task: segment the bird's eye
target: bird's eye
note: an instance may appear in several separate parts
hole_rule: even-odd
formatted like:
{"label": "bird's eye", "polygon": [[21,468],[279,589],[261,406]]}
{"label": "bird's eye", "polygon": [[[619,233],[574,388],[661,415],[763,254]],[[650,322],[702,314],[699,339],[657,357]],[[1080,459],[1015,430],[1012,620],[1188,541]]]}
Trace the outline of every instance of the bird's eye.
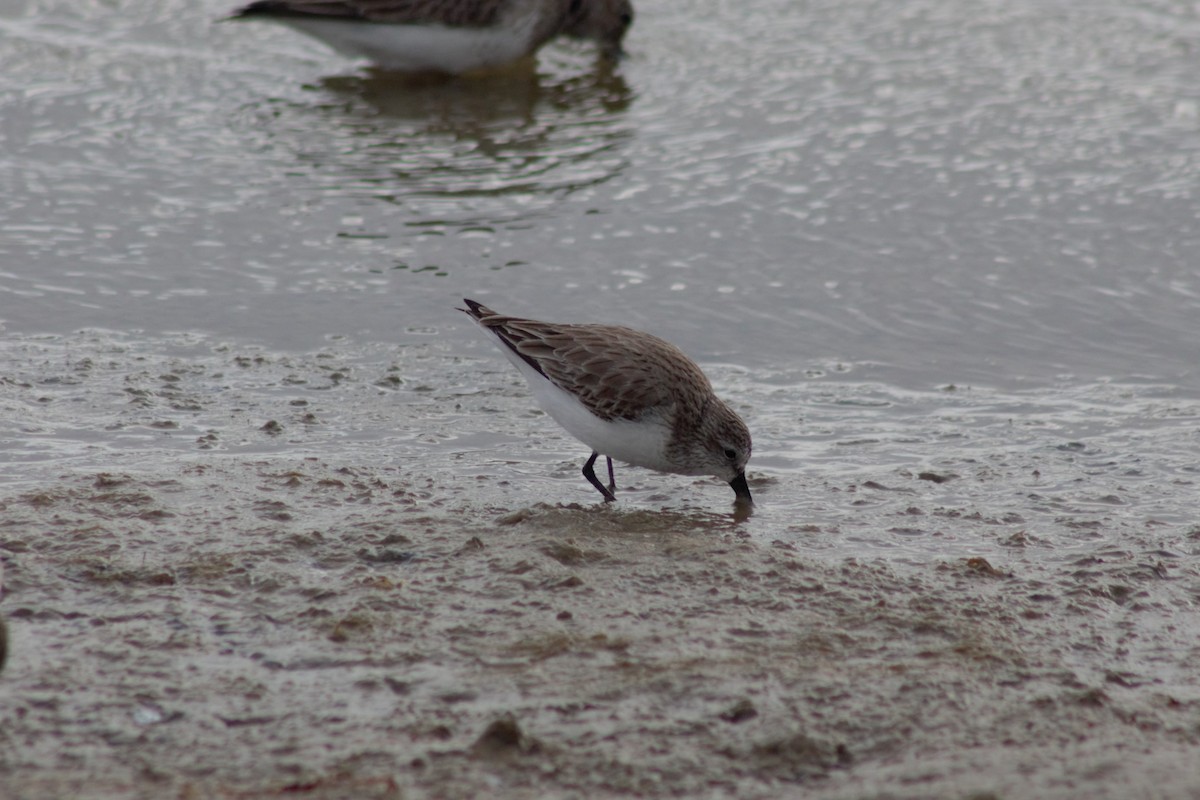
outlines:
{"label": "bird's eye", "polygon": [[737,455],[736,450],[729,448],[727,448],[723,451],[726,458],[732,461],[736,459]]}

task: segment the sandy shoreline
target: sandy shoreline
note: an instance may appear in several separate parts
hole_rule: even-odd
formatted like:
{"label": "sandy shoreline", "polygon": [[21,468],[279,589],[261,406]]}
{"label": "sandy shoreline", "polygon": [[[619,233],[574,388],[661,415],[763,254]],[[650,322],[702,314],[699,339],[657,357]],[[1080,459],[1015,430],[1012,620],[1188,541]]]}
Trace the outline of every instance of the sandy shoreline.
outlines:
{"label": "sandy shoreline", "polygon": [[[227,460],[160,473],[68,475],[39,489],[4,496],[0,539],[9,571],[3,611],[12,627],[10,663],[0,682],[0,751],[7,797],[256,797],[295,792],[307,797],[1074,797],[1191,797],[1200,791],[1200,776],[1188,768],[1200,743],[1200,701],[1130,668],[1129,647],[1158,654],[1158,672],[1189,671],[1197,651],[1184,630],[1138,626],[1172,597],[1155,593],[1183,576],[1163,574],[1126,593],[1116,572],[1097,572],[1092,591],[1078,591],[1079,578],[956,559],[900,572],[884,564],[807,558],[786,543],[753,541],[721,517],[570,506],[540,506],[498,514],[428,507],[410,477],[394,469],[344,468],[313,459]],[[1114,565],[1134,576],[1146,565]]]}

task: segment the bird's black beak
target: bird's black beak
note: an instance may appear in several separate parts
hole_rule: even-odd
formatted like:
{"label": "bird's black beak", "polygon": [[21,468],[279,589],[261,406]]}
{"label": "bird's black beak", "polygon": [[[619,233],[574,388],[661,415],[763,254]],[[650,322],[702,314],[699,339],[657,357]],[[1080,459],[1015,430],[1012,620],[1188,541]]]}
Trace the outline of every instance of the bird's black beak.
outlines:
{"label": "bird's black beak", "polygon": [[735,493],[737,501],[744,504],[753,504],[753,500],[748,486],[744,471],[736,476],[730,483]]}
{"label": "bird's black beak", "polygon": [[616,63],[626,59],[629,55],[619,42],[618,43],[603,47],[600,51],[603,57],[613,63]]}

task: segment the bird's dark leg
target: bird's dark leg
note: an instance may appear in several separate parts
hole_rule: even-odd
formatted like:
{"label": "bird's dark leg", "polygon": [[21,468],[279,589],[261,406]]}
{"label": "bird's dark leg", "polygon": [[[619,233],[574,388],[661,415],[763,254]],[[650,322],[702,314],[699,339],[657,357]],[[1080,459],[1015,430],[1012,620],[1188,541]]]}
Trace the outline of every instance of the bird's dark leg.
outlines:
{"label": "bird's dark leg", "polygon": [[[583,467],[582,472],[584,476],[604,497],[606,502],[612,502],[616,499],[614,493],[604,486],[595,475],[594,470],[594,464],[599,456],[599,453],[594,451]],[[609,461],[610,467],[611,470],[611,461]]]}
{"label": "bird's dark leg", "polygon": [[609,479],[608,487],[609,491],[615,495],[616,488],[614,474],[613,463],[610,457],[606,457]]}

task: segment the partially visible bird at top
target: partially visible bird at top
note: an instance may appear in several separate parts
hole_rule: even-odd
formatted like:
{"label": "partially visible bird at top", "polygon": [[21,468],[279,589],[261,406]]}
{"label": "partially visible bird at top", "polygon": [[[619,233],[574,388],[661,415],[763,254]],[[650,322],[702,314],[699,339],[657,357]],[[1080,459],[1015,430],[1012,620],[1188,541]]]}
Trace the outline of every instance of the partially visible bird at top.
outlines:
{"label": "partially visible bird at top", "polygon": [[622,56],[622,41],[633,20],[632,0],[259,0],[233,12],[231,19],[264,19],[282,22],[349,56],[368,59],[384,70],[459,74],[502,66],[530,55],[557,35],[596,41],[605,59]]}

